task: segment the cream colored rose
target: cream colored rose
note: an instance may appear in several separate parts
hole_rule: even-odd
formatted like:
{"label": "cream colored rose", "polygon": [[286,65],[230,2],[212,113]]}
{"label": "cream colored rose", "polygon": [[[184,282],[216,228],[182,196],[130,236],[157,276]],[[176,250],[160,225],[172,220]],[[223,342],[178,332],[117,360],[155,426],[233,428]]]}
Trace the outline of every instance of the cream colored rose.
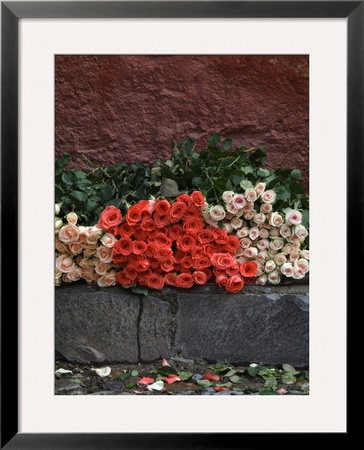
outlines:
{"label": "cream colored rose", "polygon": [[271,190],[266,190],[266,191],[262,193],[261,198],[262,202],[267,203],[273,203],[276,199],[276,193],[274,190],[270,189]]}
{"label": "cream colored rose", "polygon": [[248,247],[250,248],[245,248],[243,255],[248,258],[256,258],[256,257],[258,254],[258,249],[255,247]]}
{"label": "cream colored rose", "polygon": [[258,195],[254,188],[248,188],[247,190],[246,188],[244,195],[247,201],[250,202],[255,202],[257,199]]}
{"label": "cream colored rose", "polygon": [[271,225],[277,227],[281,227],[281,226],[284,222],[284,220],[282,216],[278,213],[277,212],[273,212],[270,216],[270,220],[269,221]]}
{"label": "cream colored rose", "polygon": [[225,206],[227,214],[227,215],[230,214],[230,217],[237,215],[239,211],[233,203],[227,203]]}
{"label": "cream colored rose", "polygon": [[109,271],[104,275],[98,278],[97,282],[98,286],[103,287],[108,287],[116,285],[116,271],[112,269],[112,270]]}
{"label": "cream colored rose", "polygon": [[266,239],[260,239],[256,244],[259,250],[265,250],[269,248],[269,241]]}
{"label": "cream colored rose", "polygon": [[89,245],[84,247],[83,253],[85,257],[90,258],[94,257],[96,253],[96,249],[97,249],[96,245]]}
{"label": "cream colored rose", "polygon": [[254,217],[255,213],[254,211],[245,211],[243,215],[244,219],[249,220],[250,220]]}
{"label": "cream colored rose", "polygon": [[107,263],[105,263],[97,259],[95,263],[95,269],[94,269],[97,274],[101,276],[105,275],[107,271],[111,268],[111,265]]}
{"label": "cream colored rose", "polygon": [[291,209],[287,212],[286,213],[286,221],[290,224],[294,225],[298,225],[301,224],[302,220],[302,214],[301,212],[296,210]]}
{"label": "cream colored rose", "polygon": [[307,260],[311,259],[310,258],[310,254],[309,250],[305,249],[306,250],[302,250],[301,249],[300,254],[301,257],[306,259]]}
{"label": "cream colored rose", "polygon": [[232,226],[231,222],[224,222],[222,226],[222,229],[226,231],[227,234],[231,234],[234,230],[233,226]]}
{"label": "cream colored rose", "polygon": [[240,229],[236,232],[236,235],[239,239],[245,237],[247,237],[249,234],[249,229],[248,227],[244,227]]}
{"label": "cream colored rose", "polygon": [[279,230],[276,228],[271,228],[269,231],[269,236],[274,237],[278,237],[279,235]]}
{"label": "cream colored rose", "polygon": [[63,221],[61,219],[57,218],[55,218],[55,229],[58,233],[59,231],[62,227],[63,225]]}
{"label": "cream colored rose", "polygon": [[67,273],[67,276],[70,282],[74,282],[80,280],[81,278],[82,272],[82,268],[80,267],[75,267],[74,269]]}
{"label": "cream colored rose", "polygon": [[231,227],[236,230],[241,228],[243,224],[243,220],[237,217],[233,217],[231,220]]}
{"label": "cream colored rose", "polygon": [[223,201],[227,203],[231,203],[232,201],[234,196],[234,192],[232,191],[225,191],[224,193],[223,191],[222,197]]}
{"label": "cream colored rose", "polygon": [[273,208],[272,205],[273,204],[267,203],[262,203],[260,206],[260,212],[265,213],[263,214],[267,214],[271,212]]}
{"label": "cream colored rose", "polygon": [[283,245],[284,245],[284,241],[282,238],[278,237],[274,238],[273,237],[270,241],[270,248],[277,251],[281,249],[282,249]]}
{"label": "cream colored rose", "polygon": [[279,272],[276,269],[268,274],[268,281],[272,284],[276,285],[280,283],[281,279]]}
{"label": "cream colored rose", "polygon": [[286,238],[290,236],[291,236],[291,227],[286,224],[283,224],[280,228],[279,232],[282,237]]}
{"label": "cream colored rose", "polygon": [[307,236],[308,236],[308,232],[306,228],[301,224],[302,225],[297,225],[293,227],[293,232],[292,237],[293,239],[297,238],[300,241],[304,241]]}
{"label": "cream colored rose", "polygon": [[287,261],[287,255],[284,253],[279,253],[274,256],[274,262],[278,265],[276,266],[281,266],[283,264]]}
{"label": "cream colored rose", "polygon": [[251,229],[250,227],[249,234],[249,238],[252,240],[256,240],[259,236],[260,231],[258,227],[252,227]]}
{"label": "cream colored rose", "polygon": [[276,268],[276,262],[275,264],[274,260],[270,259],[271,260],[267,260],[265,264],[265,272],[268,273],[269,273],[275,270]]}
{"label": "cream colored rose", "polygon": [[224,219],[226,214],[225,211],[224,207],[220,205],[215,205],[211,207],[209,212],[212,219],[216,221],[219,221]]}
{"label": "cream colored rose", "polygon": [[107,263],[111,263],[113,258],[113,248],[111,247],[107,247],[104,245],[100,245],[96,250],[96,255],[99,259],[102,262]]}
{"label": "cream colored rose", "polygon": [[291,262],[286,262],[282,264],[280,268],[280,272],[285,276],[288,277],[292,277],[294,271],[293,266]]}
{"label": "cream colored rose", "polygon": [[264,250],[260,251],[259,251],[256,257],[256,260],[260,262],[260,263],[264,263],[266,260],[268,256],[267,252]]}
{"label": "cream colored rose", "polygon": [[244,212],[253,211],[254,211],[254,215],[255,213],[254,206],[254,202],[247,201],[243,208]]}
{"label": "cream colored rose", "polygon": [[101,238],[100,240],[104,246],[111,248],[112,248],[117,241],[117,238],[113,236],[113,235],[109,233],[105,233]]}
{"label": "cream colored rose", "polygon": [[98,279],[98,277],[96,273],[95,272],[93,267],[84,267],[82,271],[82,277],[86,282],[90,284],[94,281]]}
{"label": "cream colored rose", "polygon": [[65,244],[57,240],[55,242],[55,248],[57,252],[62,253],[69,253],[68,245]]}
{"label": "cream colored rose", "polygon": [[62,283],[62,277],[58,278],[55,278],[55,286],[60,286]]}
{"label": "cream colored rose", "polygon": [[265,274],[263,274],[256,280],[256,284],[261,285],[266,285],[266,284],[268,281],[268,276]]}
{"label": "cream colored rose", "polygon": [[266,183],[262,182],[260,182],[254,187],[256,188],[254,188],[258,195],[260,195],[264,192],[266,187]]}
{"label": "cream colored rose", "polygon": [[235,194],[233,197],[232,202],[236,209],[237,208],[239,210],[243,208],[247,202],[247,201],[244,195],[242,194]]}
{"label": "cream colored rose", "polygon": [[218,221],[213,219],[210,214],[209,212],[205,212],[204,214],[203,212],[203,218],[205,222],[209,225],[216,227],[218,227]]}
{"label": "cream colored rose", "polygon": [[60,270],[62,273],[66,273],[72,271],[76,266],[74,261],[73,258],[66,254],[62,254],[56,258],[56,263],[55,261],[56,268]]}
{"label": "cream colored rose", "polygon": [[78,217],[76,213],[72,212],[71,212],[67,214],[66,217],[67,222],[70,224],[76,225],[78,220]]}
{"label": "cream colored rose", "polygon": [[55,268],[55,279],[59,279],[62,275],[62,273],[56,266]]}
{"label": "cream colored rose", "polygon": [[252,242],[250,238],[249,237],[245,237],[240,239],[240,246],[245,249],[251,246]]}
{"label": "cream colored rose", "polygon": [[295,261],[294,266],[299,268],[300,269],[306,274],[309,270],[309,264],[307,260],[303,258],[300,258]]}
{"label": "cream colored rose", "polygon": [[265,229],[267,228],[262,228],[260,231],[260,238],[265,239],[267,239],[269,236],[269,230]]}
{"label": "cream colored rose", "polygon": [[57,216],[60,212],[60,206],[59,204],[55,204],[55,215]]}
{"label": "cream colored rose", "polygon": [[253,216],[253,222],[254,222],[259,225],[263,224],[264,223],[266,218],[265,214],[261,213],[258,213]]}
{"label": "cream colored rose", "polygon": [[65,224],[59,231],[58,236],[61,242],[68,243],[75,241],[77,241],[79,237],[79,230],[77,226],[70,224]]}
{"label": "cream colored rose", "polygon": [[70,251],[73,255],[78,255],[82,253],[83,252],[83,248],[81,244],[75,242],[71,242],[68,246]]}

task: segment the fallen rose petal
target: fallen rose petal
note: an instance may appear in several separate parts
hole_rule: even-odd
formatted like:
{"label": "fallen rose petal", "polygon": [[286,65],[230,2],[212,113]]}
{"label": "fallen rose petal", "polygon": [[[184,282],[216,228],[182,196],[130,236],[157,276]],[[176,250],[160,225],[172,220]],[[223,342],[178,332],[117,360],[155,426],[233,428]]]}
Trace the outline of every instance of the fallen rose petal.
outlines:
{"label": "fallen rose petal", "polygon": [[162,362],[162,367],[167,366],[171,367],[170,366],[170,364],[165,360],[167,359],[163,359]]}
{"label": "fallen rose petal", "polygon": [[94,370],[100,377],[104,377],[110,375],[111,371],[111,368],[109,367],[106,367],[102,368],[93,368],[90,370]]}
{"label": "fallen rose petal", "polygon": [[172,374],[167,377],[164,377],[163,380],[167,382],[169,384],[171,384],[177,381],[181,381],[181,377],[180,377],[176,375]]}
{"label": "fallen rose petal", "polygon": [[210,373],[205,373],[203,377],[208,380],[217,381],[221,380],[219,379],[221,378],[217,375],[214,375]]}
{"label": "fallen rose petal", "polygon": [[231,390],[229,389],[226,387],[219,386],[221,387],[215,386],[214,389],[216,391],[227,391]]}
{"label": "fallen rose petal", "polygon": [[163,381],[158,381],[154,383],[147,386],[147,389],[150,390],[162,390],[164,388],[164,384]]}
{"label": "fallen rose petal", "polygon": [[279,388],[281,389],[276,390],[276,393],[282,395],[287,393],[288,391],[283,388]]}
{"label": "fallen rose petal", "polygon": [[140,379],[137,383],[138,384],[145,384],[147,385],[153,383],[155,380],[152,378],[148,377],[144,377]]}
{"label": "fallen rose petal", "polygon": [[59,374],[74,373],[70,370],[68,370],[61,368],[59,369],[55,372],[55,374]]}

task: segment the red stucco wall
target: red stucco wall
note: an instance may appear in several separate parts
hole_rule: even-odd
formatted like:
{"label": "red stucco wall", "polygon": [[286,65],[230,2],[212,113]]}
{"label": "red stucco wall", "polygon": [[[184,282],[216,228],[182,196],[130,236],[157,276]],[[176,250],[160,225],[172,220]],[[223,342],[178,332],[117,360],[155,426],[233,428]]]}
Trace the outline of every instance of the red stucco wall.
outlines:
{"label": "red stucco wall", "polygon": [[96,164],[105,166],[133,160],[152,161],[158,157],[168,157],[171,151],[170,142],[171,136],[179,141],[185,136],[195,137],[198,143],[197,150],[207,147],[207,136],[220,131],[224,137],[232,137],[236,143],[244,140],[248,146],[262,145],[268,150],[267,167],[273,169],[280,167],[299,168],[302,172],[305,189],[309,189],[309,60],[307,55],[284,56],[276,55],[215,55],[137,56],[110,55],[84,56],[65,55],[56,57],[55,80],[56,120],[55,152],[56,158],[66,151],[70,153],[73,167],[85,168],[80,155],[84,153]]}

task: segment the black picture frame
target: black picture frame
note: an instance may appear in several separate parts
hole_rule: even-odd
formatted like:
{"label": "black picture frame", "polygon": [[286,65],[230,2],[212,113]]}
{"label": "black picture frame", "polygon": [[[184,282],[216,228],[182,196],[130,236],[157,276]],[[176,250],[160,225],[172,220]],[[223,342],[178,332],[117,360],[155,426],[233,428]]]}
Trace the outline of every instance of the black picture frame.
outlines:
{"label": "black picture frame", "polygon": [[[24,18],[235,18],[346,18],[348,35],[347,92],[347,211],[346,224],[349,231],[347,239],[347,273],[354,282],[347,284],[347,298],[357,299],[355,280],[361,280],[363,265],[363,211],[364,183],[363,171],[364,125],[364,6],[362,1],[256,1],[159,1],[81,1],[77,2],[51,1],[36,2],[30,1],[1,1],[1,226],[1,381],[1,448],[10,449],[165,449],[201,449],[260,448],[264,445],[270,448],[281,445],[306,444],[312,437],[312,433],[302,433],[298,440],[297,433],[284,433],[284,444],[282,440],[282,433],[263,433],[258,436],[254,433],[167,433],[129,433],[23,434],[18,431],[18,407],[17,376],[13,370],[10,379],[4,375],[4,366],[18,367],[18,290],[19,276],[14,267],[18,266],[19,242],[7,239],[7,230],[12,230],[12,236],[17,235],[18,225],[18,68],[18,20]],[[354,435],[348,425],[347,433],[332,434],[336,444],[348,445],[348,437]]]}

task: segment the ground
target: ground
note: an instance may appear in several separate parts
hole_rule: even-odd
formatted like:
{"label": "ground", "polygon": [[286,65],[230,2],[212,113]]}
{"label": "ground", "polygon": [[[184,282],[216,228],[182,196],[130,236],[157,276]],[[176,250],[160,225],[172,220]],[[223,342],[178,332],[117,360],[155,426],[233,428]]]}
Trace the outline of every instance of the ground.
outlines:
{"label": "ground", "polygon": [[309,368],[301,368],[297,369],[287,364],[279,366],[249,364],[239,365],[230,364],[226,361],[220,362],[208,362],[201,359],[189,360],[182,359],[162,360],[146,364],[103,364],[95,365],[74,363],[64,360],[55,360],[55,395],[62,395],[309,395]]}

